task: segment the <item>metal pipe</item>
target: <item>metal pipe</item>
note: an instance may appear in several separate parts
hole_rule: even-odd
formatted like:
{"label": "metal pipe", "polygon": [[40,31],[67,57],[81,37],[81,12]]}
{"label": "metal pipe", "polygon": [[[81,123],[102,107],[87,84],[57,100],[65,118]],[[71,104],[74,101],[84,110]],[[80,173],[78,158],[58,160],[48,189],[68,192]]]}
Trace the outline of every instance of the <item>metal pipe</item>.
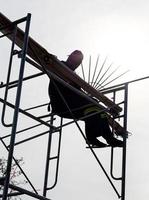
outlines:
{"label": "metal pipe", "polygon": [[[46,163],[45,174],[44,183],[43,192],[43,196],[46,196],[47,190],[48,177],[49,169],[49,158],[51,150],[51,146],[52,134],[53,130],[51,127],[49,132],[48,130],[49,134],[48,142],[47,151]],[[51,124],[53,127],[53,121],[54,117],[55,116],[51,115]]]}
{"label": "metal pipe", "polygon": [[98,82],[97,82],[96,86],[97,90],[100,85],[100,83],[103,78],[107,73],[112,66],[113,63],[110,64],[110,65],[104,73]]}
{"label": "metal pipe", "polygon": [[[115,180],[122,180],[122,177],[115,177],[113,173],[113,167],[114,153],[114,149],[112,146],[111,151],[111,158],[110,171],[111,177]],[[116,99],[116,91],[113,91],[113,100],[115,103]],[[113,128],[112,131],[114,131]],[[114,123],[114,118],[113,121]]]}
{"label": "metal pipe", "polygon": [[99,55],[98,55],[95,66],[93,75],[91,83],[92,87],[94,83],[94,80],[97,68],[99,59]]}
{"label": "metal pipe", "polygon": [[22,57],[20,66],[19,79],[16,97],[15,107],[13,119],[13,124],[11,134],[10,143],[10,147],[8,156],[8,160],[6,172],[6,176],[5,180],[3,194],[3,198],[1,199],[6,200],[7,198],[8,191],[9,185],[9,181],[10,177],[11,167],[13,156],[14,147],[16,131],[17,127],[18,117],[19,109],[21,94],[23,78],[25,63],[25,58],[27,51],[28,41],[29,31],[31,16],[31,14],[28,14],[27,16],[27,20],[25,29],[24,44],[22,50]]}
{"label": "metal pipe", "polygon": [[[98,87],[102,86],[102,84],[106,82],[118,69],[120,67],[118,67],[108,75],[100,84],[100,86],[99,84],[97,89],[99,90],[100,88]],[[96,86],[97,86],[97,85],[96,84]],[[103,87],[104,87],[104,86],[103,85]]]}
{"label": "metal pipe", "polygon": [[[122,190],[121,197],[122,195],[122,200],[125,200],[125,189],[126,173],[126,149],[127,137],[125,134],[123,137],[124,146],[123,147],[122,163]],[[124,111],[124,117],[125,115],[124,120],[124,129],[127,130],[127,118],[128,102],[128,83],[126,83],[125,86],[125,96]]]}
{"label": "metal pipe", "polygon": [[100,71],[99,71],[97,76],[93,85],[93,87],[96,87],[97,83],[96,82],[98,79],[101,73],[104,66],[106,62],[107,58],[106,57],[100,69]]}
{"label": "metal pipe", "polygon": [[89,65],[88,78],[88,82],[90,85],[90,79],[91,67],[91,55],[89,58]]}
{"label": "metal pipe", "polygon": [[83,79],[85,82],[85,75],[84,70],[83,63],[81,63],[81,66]]}
{"label": "metal pipe", "polygon": [[[33,126],[20,130],[15,133],[17,134],[22,133],[23,132],[34,128],[42,125],[41,123],[39,124],[37,124]],[[11,136],[11,134],[7,134],[9,135],[6,135],[0,138],[3,139],[4,139]],[[45,122],[47,122],[51,121],[49,120],[47,121]]]}
{"label": "metal pipe", "polygon": [[124,75],[130,71],[128,70],[126,71],[114,78],[110,81],[104,85],[101,84],[100,86],[102,87],[96,89],[100,90],[98,89],[103,88],[111,83]]}
{"label": "metal pipe", "polygon": [[[28,76],[24,78],[23,77],[23,81],[24,81],[37,77],[44,75],[44,74],[45,73],[41,72],[30,76]],[[14,88],[12,87],[17,87],[18,83],[18,80],[16,80],[8,83],[9,85],[9,89]],[[0,88],[3,88],[7,86],[7,84],[2,83],[4,84],[0,85]]]}
{"label": "metal pipe", "polygon": [[6,85],[4,96],[4,101],[2,111],[1,119],[3,126],[7,127],[11,127],[12,126],[12,122],[11,124],[6,124],[4,119],[5,115],[6,108],[6,104],[8,93],[8,91],[9,87],[8,89],[10,79],[12,64],[13,58],[13,54],[15,43],[16,35],[17,31],[17,27],[15,25],[14,29],[13,34],[12,46],[11,47],[10,58],[9,63],[7,76]]}
{"label": "metal pipe", "polygon": [[[26,81],[31,79],[34,78],[44,75],[44,74],[45,73],[41,72],[36,74],[23,78],[23,81]],[[15,84],[14,82],[14,84],[9,86],[9,89],[11,89],[18,86],[18,82],[17,80]]]}
{"label": "metal pipe", "polygon": [[[60,155],[61,140],[62,132],[62,128],[61,128],[59,132],[59,136],[58,149],[57,156],[53,158],[56,159],[57,159],[56,168],[55,180],[54,184],[50,187],[47,188],[47,190],[53,189],[56,185],[57,184],[58,176],[59,165]],[[63,121],[63,118],[61,118],[60,126],[62,127]]]}

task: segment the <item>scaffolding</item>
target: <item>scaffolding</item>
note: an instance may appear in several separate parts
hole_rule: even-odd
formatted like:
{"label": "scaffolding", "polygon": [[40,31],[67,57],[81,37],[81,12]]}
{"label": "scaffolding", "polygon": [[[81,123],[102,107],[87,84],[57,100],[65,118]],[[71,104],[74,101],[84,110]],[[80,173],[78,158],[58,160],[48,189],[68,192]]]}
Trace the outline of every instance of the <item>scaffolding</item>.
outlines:
{"label": "scaffolding", "polygon": [[[63,119],[56,116],[51,112],[47,112],[41,116],[37,116],[34,114],[32,114],[28,111],[33,111],[39,108],[44,108],[49,106],[49,102],[41,105],[35,105],[29,108],[22,109],[20,105],[21,99],[22,85],[23,81],[32,80],[43,75],[48,74],[48,76],[53,78],[72,90],[78,94],[83,96],[96,105],[99,106],[99,104],[85,94],[77,90],[65,82],[69,77],[69,72],[64,81],[58,74],[62,72],[54,72],[52,69],[47,71],[43,65],[42,61],[38,57],[34,51],[30,53],[30,50],[32,47],[29,42],[29,31],[31,16],[29,13],[27,16],[10,23],[6,25],[1,25],[0,29],[3,34],[0,37],[1,38],[7,37],[12,40],[10,56],[6,83],[1,83],[0,88],[1,90],[5,89],[4,94],[4,98],[0,97],[0,101],[3,106],[2,109],[1,120],[3,125],[6,129],[11,128],[11,134],[6,135],[0,138],[2,144],[8,152],[8,159],[6,175],[0,178],[0,184],[3,185],[3,193],[1,196],[3,200],[6,200],[9,196],[22,195],[24,194],[38,199],[44,200],[49,199],[47,196],[47,191],[52,189],[56,186],[58,178],[59,166],[60,152],[62,131],[63,127],[67,126],[72,123],[76,124],[79,129],[81,134],[86,142],[86,138],[84,133],[78,124],[78,120],[74,119],[66,123],[63,122]],[[48,143],[46,153],[46,161],[45,165],[43,191],[43,195],[39,195],[33,184],[31,182],[27,175],[19,165],[13,155],[15,146],[42,136],[48,133]],[[127,115],[128,93],[128,83],[124,83],[110,88],[104,89],[102,92],[102,96],[98,95],[99,92],[95,92],[93,96],[102,98],[106,101],[110,108],[117,112],[121,110],[120,108],[123,108],[122,114],[115,117],[110,118],[112,122],[110,123],[115,123],[119,120],[121,122],[121,126],[127,133]],[[125,200],[125,194],[126,160],[126,146],[127,134],[123,134],[124,145],[121,151],[120,151],[122,159],[121,168],[121,177],[116,177],[114,173],[114,155],[115,149],[111,147],[111,155],[110,176],[105,169],[100,160],[96,152],[97,149],[93,148],[89,143],[87,146],[88,150],[90,150],[115,192],[118,198]],[[32,189],[33,193],[29,190],[19,187],[10,183],[10,177],[12,161],[16,162],[22,173]],[[18,142],[15,141],[16,136],[18,133],[26,131],[41,125],[42,125],[49,129],[46,131]],[[33,125],[19,131],[17,131],[17,126],[19,122],[19,113],[33,120],[39,124],[33,126]],[[10,77],[11,77],[12,64],[14,56],[18,56],[20,63],[19,76],[18,80],[12,81]],[[24,77],[24,70],[26,62],[30,64],[40,70],[40,72],[26,77]],[[17,88],[15,103],[10,103],[7,99],[9,90],[13,88]],[[48,183],[48,177],[53,176],[49,171],[50,165],[54,161],[56,162],[55,166],[54,179],[53,184],[49,186]],[[52,139],[53,135],[58,135],[57,144],[57,150],[56,155],[53,156],[51,153]],[[22,36],[21,45],[20,47],[20,42],[17,36],[18,32],[18,27],[21,23],[25,23],[24,35]],[[14,110],[12,123],[6,123],[6,111],[8,107]],[[112,179],[118,181],[120,185],[120,191],[116,188],[114,184]],[[5,144],[5,137],[10,138],[10,144],[8,145]],[[103,106],[103,111],[109,112],[109,108]],[[44,57],[44,61],[49,64],[50,60],[46,57]],[[15,43],[19,46],[19,50],[15,50]],[[13,189],[14,192],[10,194],[9,192],[9,188]],[[105,97],[109,95],[113,103]],[[31,57],[36,59],[30,59],[27,55]],[[58,117],[58,123],[54,124],[57,120]],[[84,84],[85,89],[88,87]],[[58,64],[63,65],[59,61]],[[52,56],[53,59],[57,59],[55,58]]]}

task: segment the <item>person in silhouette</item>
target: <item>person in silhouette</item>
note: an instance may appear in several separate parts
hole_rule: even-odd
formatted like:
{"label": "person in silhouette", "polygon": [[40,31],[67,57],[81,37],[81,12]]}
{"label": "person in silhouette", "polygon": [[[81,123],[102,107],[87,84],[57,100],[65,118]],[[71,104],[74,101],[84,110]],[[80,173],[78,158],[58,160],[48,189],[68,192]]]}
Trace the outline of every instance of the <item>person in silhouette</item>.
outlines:
{"label": "person in silhouette", "polygon": [[[100,108],[96,106],[84,97],[80,95],[77,93],[56,80],[52,79],[50,79],[49,88],[49,93],[50,101],[52,109],[52,112],[63,118],[75,119],[79,119],[82,117],[84,118],[82,119],[85,123],[85,132],[87,140],[87,143],[94,146],[101,147],[106,147],[107,145],[99,140],[98,137],[103,137],[110,146],[115,147],[122,147],[124,143],[120,140],[119,140],[114,137],[110,127],[108,121],[106,113],[101,111],[99,114],[99,110]],[[74,50],[68,57],[66,61],[62,61],[67,67],[73,71],[75,71],[79,66],[82,62],[83,58],[83,53],[79,50]],[[81,91],[81,87],[74,83],[69,83],[69,84],[79,91]]]}

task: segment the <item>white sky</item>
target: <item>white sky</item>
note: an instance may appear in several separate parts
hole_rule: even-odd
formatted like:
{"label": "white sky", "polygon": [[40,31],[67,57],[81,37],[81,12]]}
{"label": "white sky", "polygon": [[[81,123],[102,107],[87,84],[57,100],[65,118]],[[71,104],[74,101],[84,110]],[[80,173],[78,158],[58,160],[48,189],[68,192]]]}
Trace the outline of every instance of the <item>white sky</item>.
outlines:
{"label": "white sky", "polygon": [[[28,13],[32,13],[30,35],[51,53],[57,55],[59,59],[65,59],[68,54],[75,49],[81,49],[85,55],[84,67],[88,67],[87,61],[90,54],[95,61],[99,53],[103,59],[107,56],[109,62],[113,62],[116,67],[120,65],[120,70],[125,71],[129,69],[131,71],[124,77],[119,82],[138,78],[149,75],[149,59],[148,55],[149,49],[149,27],[148,23],[149,19],[149,2],[145,0],[136,1],[132,0],[74,0],[44,0],[27,0],[23,1],[15,0],[0,0],[1,12],[9,18],[13,20],[23,17]],[[57,187],[52,191],[48,193],[48,197],[54,200],[64,199],[72,200],[76,199],[80,200],[84,199],[88,200],[91,199],[96,200],[100,199],[105,200],[109,199],[114,200],[117,198],[114,192],[100,169],[97,165],[89,151],[85,147],[84,142],[80,136],[78,130],[73,126],[64,129],[65,132],[62,145],[62,159],[60,167],[60,177]],[[128,128],[134,135],[128,140],[127,163],[127,171],[126,200],[132,200],[149,199],[149,193],[148,188],[149,180],[149,161],[147,155],[149,150],[148,143],[149,139],[148,132],[148,115],[147,117],[149,96],[147,92],[149,85],[149,80],[133,83],[129,87]],[[24,156],[25,168],[32,178],[36,187],[42,190],[41,178],[43,180],[42,173],[45,150],[46,138],[42,140],[37,140],[16,148],[17,156]],[[23,98],[21,103],[24,107],[34,105],[32,99],[36,100],[34,104],[42,103],[48,100],[47,89],[48,79],[44,80],[39,78],[37,82],[31,82],[32,87],[25,83],[24,89]],[[4,39],[0,45],[0,61],[4,67],[7,63],[5,49],[9,42]],[[97,151],[106,167],[109,165],[109,150],[99,150]],[[5,81],[5,68],[0,66],[1,73],[0,76],[0,81]],[[26,127],[28,123],[33,123],[26,120],[22,126]],[[119,162],[116,162],[116,168],[120,168]],[[27,196],[22,198],[26,200]],[[35,151],[31,151],[34,147]]]}

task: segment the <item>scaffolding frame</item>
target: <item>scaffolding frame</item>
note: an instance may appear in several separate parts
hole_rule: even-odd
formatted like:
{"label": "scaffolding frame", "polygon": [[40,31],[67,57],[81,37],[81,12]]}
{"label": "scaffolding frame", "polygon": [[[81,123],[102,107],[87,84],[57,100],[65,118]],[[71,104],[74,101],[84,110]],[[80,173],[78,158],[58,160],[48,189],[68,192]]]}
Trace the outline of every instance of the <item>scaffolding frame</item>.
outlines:
{"label": "scaffolding frame", "polygon": [[[46,197],[46,192],[56,186],[58,176],[60,149],[62,128],[74,122],[78,127],[84,139],[86,140],[84,133],[78,125],[77,120],[73,120],[63,125],[62,120],[60,124],[57,128],[53,125],[54,117],[53,113],[47,114],[46,117],[48,116],[51,117],[50,121],[45,121],[42,119],[46,116],[37,117],[29,113],[28,110],[36,108],[40,106],[47,106],[47,104],[43,105],[40,105],[24,110],[20,108],[21,93],[22,87],[22,82],[27,80],[32,79],[45,74],[45,71],[32,75],[28,77],[23,77],[25,62],[28,62],[37,68],[41,70],[42,66],[39,65],[32,60],[27,57],[27,51],[28,43],[29,31],[31,16],[29,13],[27,16],[16,21],[12,23],[13,29],[13,37],[9,64],[6,84],[1,84],[0,88],[6,88],[5,91],[4,99],[0,98],[0,101],[3,105],[2,116],[1,120],[4,127],[12,127],[10,138],[10,143],[8,147],[5,144],[3,140],[5,138],[1,138],[2,143],[8,151],[8,159],[6,176],[0,178],[0,184],[5,186],[4,187],[2,198],[4,200],[6,200],[9,196],[25,194],[38,199],[50,199]],[[34,187],[25,173],[21,168],[13,156],[14,147],[18,144],[14,142],[17,131],[18,116],[19,112],[40,123],[40,124],[44,125],[50,129],[49,131],[46,131],[36,136],[21,141],[19,144],[41,136],[49,133],[49,140],[47,148],[47,157],[45,171],[45,179],[43,189],[43,196],[38,194],[36,189]],[[114,148],[111,148],[111,167],[110,171],[111,173],[111,177],[116,180],[121,181],[121,192],[118,192],[111,179],[101,163],[94,149],[88,143],[88,146],[99,165],[103,171],[114,190],[119,198],[125,200],[125,188],[126,166],[126,143],[127,135],[123,135],[124,146],[122,156],[122,176],[117,178],[113,174],[113,166]],[[31,186],[34,192],[31,192],[22,188],[13,185],[9,183],[12,162],[13,158]],[[116,86],[107,90],[103,91],[104,94],[111,93],[113,94],[113,100],[116,104],[116,92],[124,90],[124,100],[118,104],[124,104],[124,114],[118,117],[123,119],[123,125],[125,132],[127,129],[127,114],[128,92],[128,83],[124,83],[126,84]],[[18,24],[22,23],[26,22],[23,47],[20,51],[16,51],[14,48],[17,28]],[[19,79],[15,81],[10,81],[11,68],[13,56],[16,55],[17,53],[21,60],[20,67],[20,72]],[[57,159],[57,164],[54,184],[50,187],[48,187],[49,161],[54,160],[52,159]],[[58,153],[56,157],[50,157],[51,140],[52,134],[59,131],[59,138]],[[97,106],[97,102],[88,97],[69,85],[63,80],[53,73],[48,71],[48,75],[57,80],[77,93],[84,96]],[[13,122],[10,124],[6,124],[4,119],[5,117],[6,106],[10,107],[14,109],[14,113]],[[14,105],[7,101],[8,90],[13,87],[17,87],[16,101]],[[9,188],[11,188],[17,191],[12,194],[7,193]],[[8,35],[2,35],[1,38]],[[105,111],[108,110],[104,107]],[[2,29],[7,27],[1,27]],[[29,127],[29,129],[33,127]]]}

